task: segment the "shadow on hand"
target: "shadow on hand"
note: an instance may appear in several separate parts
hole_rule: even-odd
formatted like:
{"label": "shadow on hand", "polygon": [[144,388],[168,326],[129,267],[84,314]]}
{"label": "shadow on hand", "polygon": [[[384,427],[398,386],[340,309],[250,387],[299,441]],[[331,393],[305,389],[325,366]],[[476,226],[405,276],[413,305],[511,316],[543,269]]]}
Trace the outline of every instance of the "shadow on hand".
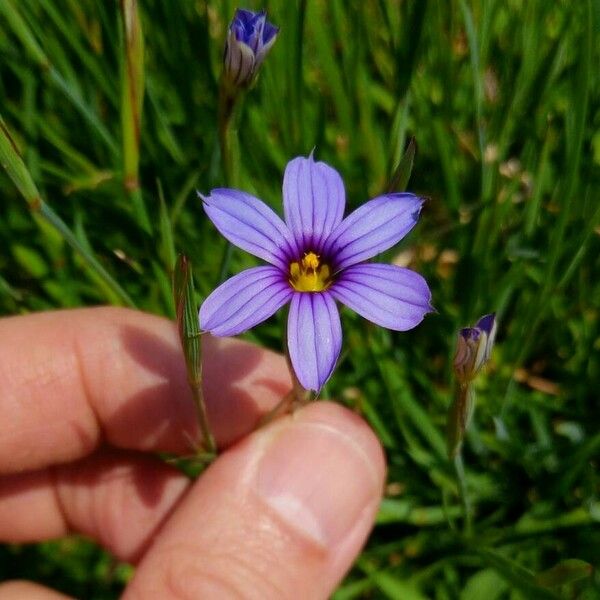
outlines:
{"label": "shadow on hand", "polygon": [[[140,449],[188,454],[194,451],[199,439],[195,408],[187,381],[183,355],[179,344],[171,344],[162,337],[148,333],[145,329],[125,325],[121,333],[124,350],[130,355],[131,360],[149,373],[148,379],[156,381],[122,404],[121,408],[108,417],[106,430],[110,432],[109,443],[123,447],[136,447]],[[282,359],[259,347],[238,340],[213,338],[207,335],[203,339],[203,385],[210,427],[220,448],[226,447],[254,429],[262,414],[269,410],[289,389],[288,376]]]}

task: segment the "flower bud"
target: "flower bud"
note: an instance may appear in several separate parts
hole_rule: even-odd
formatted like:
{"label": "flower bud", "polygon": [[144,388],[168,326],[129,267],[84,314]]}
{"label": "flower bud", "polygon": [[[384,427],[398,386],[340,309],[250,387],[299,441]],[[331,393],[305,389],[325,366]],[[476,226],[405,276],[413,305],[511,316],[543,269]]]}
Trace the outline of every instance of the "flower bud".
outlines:
{"label": "flower bud", "polygon": [[254,80],[261,64],[276,39],[279,29],[267,21],[265,11],[255,12],[238,8],[229,27],[223,60],[224,64],[224,78],[227,84],[233,88],[245,88],[250,86]]}
{"label": "flower bud", "polygon": [[462,384],[470,382],[479,371],[484,364],[489,360],[494,342],[496,331],[496,324],[495,313],[483,316],[474,327],[463,328],[459,331],[454,362],[454,369],[458,382]]}
{"label": "flower bud", "polygon": [[452,459],[456,457],[459,451],[473,414],[475,403],[475,391],[470,384],[483,365],[489,360],[495,339],[496,329],[495,313],[491,313],[482,317],[474,327],[463,328],[459,331],[454,362],[454,370],[458,384],[456,396],[451,405],[448,416],[447,439],[448,456]]}

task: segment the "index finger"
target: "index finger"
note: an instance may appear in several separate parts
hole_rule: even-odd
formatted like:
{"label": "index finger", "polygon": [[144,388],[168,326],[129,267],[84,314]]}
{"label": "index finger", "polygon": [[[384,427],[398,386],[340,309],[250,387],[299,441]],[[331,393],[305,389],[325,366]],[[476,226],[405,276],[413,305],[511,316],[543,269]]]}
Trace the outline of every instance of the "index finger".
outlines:
{"label": "index finger", "polygon": [[[182,353],[174,325],[166,319],[126,309],[96,308],[33,314],[0,320],[0,473],[19,472],[82,458],[104,442],[120,448],[181,453],[190,452],[198,434],[193,403],[187,383]],[[204,384],[209,422],[219,445],[227,445],[252,429],[263,414],[276,404],[291,386],[282,356],[241,341],[208,338],[203,340]]]}

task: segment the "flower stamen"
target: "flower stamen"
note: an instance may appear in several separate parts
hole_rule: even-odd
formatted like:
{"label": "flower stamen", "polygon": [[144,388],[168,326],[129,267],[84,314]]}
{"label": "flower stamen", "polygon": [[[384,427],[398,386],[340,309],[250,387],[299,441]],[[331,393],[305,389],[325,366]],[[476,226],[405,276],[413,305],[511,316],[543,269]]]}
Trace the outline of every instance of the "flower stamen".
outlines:
{"label": "flower stamen", "polygon": [[290,273],[289,282],[296,291],[303,292],[320,292],[325,290],[332,284],[330,267],[325,263],[321,263],[320,256],[311,251],[305,253],[303,257],[300,261],[295,261],[290,264]]}

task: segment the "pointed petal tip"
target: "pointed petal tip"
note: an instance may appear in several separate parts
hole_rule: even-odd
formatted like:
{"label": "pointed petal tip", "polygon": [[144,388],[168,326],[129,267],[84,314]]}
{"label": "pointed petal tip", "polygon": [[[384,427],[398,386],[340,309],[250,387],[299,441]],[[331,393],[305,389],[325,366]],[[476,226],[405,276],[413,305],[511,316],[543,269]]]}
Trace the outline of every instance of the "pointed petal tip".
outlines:
{"label": "pointed petal tip", "polygon": [[288,319],[288,337],[287,341],[290,360],[299,382],[305,389],[319,393],[334,371],[340,354],[342,342],[342,332],[339,314],[334,298],[326,292],[314,294],[296,292],[292,298]]}
{"label": "pointed petal tip", "polygon": [[419,325],[427,314],[436,311],[431,302],[432,295],[425,279],[418,273],[408,269],[391,265],[375,263],[363,263],[348,268],[334,284],[331,288],[331,294],[338,300],[368,320],[382,327],[396,331],[407,331]]}
{"label": "pointed petal tip", "polygon": [[489,333],[494,325],[496,313],[492,312],[481,317],[477,322],[475,326]]}
{"label": "pointed petal tip", "polygon": [[408,201],[413,203],[412,210],[410,214],[415,224],[419,221],[422,211],[426,201],[426,198],[410,193],[401,193],[403,201]]}
{"label": "pointed petal tip", "polygon": [[383,194],[370,200],[353,211],[339,224],[329,237],[327,241],[326,251],[335,256],[338,269],[342,269],[363,262],[392,247],[407,235],[418,222],[423,199],[411,193],[402,192]]}
{"label": "pointed petal tip", "polygon": [[335,365],[334,365],[326,376],[319,376],[315,379],[307,377],[306,373],[294,371],[298,380],[302,386],[305,390],[313,392],[317,395],[321,392],[324,386],[329,380],[333,373]]}
{"label": "pointed petal tip", "polygon": [[337,171],[325,162],[314,160],[314,148],[308,157],[302,156],[296,157],[289,161],[285,169],[282,189],[285,220],[293,235],[299,249],[306,249],[306,245],[317,245],[316,250],[320,251],[330,233],[342,222],[345,205],[345,188],[341,177]]}

